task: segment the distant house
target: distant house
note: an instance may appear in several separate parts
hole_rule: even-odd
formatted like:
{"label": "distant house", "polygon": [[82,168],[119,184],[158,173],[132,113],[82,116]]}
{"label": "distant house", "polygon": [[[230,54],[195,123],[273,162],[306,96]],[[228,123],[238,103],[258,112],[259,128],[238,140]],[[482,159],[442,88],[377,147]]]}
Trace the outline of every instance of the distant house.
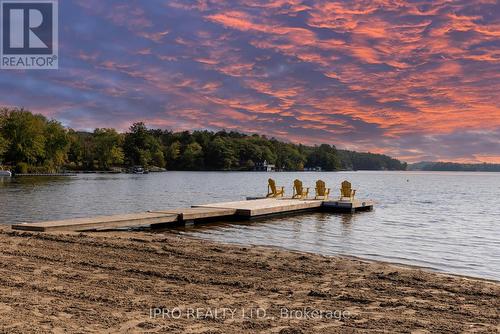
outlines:
{"label": "distant house", "polygon": [[276,169],[275,165],[271,164],[267,164],[269,163],[265,160],[263,162],[259,162],[255,163],[254,170],[255,171],[263,171],[268,172],[275,171]]}

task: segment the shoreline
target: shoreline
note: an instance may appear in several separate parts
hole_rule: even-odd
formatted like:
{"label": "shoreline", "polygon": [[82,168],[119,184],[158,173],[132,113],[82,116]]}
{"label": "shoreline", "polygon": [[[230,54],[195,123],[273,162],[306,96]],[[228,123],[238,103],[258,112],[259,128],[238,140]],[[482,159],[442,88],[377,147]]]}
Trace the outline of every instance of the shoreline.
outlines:
{"label": "shoreline", "polygon": [[[220,244],[232,246],[266,248],[279,250],[292,253],[316,256],[322,256],[328,258],[339,258],[363,262],[376,265],[385,265],[403,269],[420,270],[438,275],[450,276],[460,278],[483,281],[491,283],[500,284],[500,279],[498,280],[491,278],[470,275],[457,273],[447,272],[433,267],[399,262],[392,262],[361,257],[359,256],[340,253],[333,255],[325,255],[309,251],[303,251],[291,249],[283,247],[270,245],[248,244],[233,243],[217,241],[210,241]],[[207,241],[203,238],[194,236],[181,235],[184,237],[202,241]]]}
{"label": "shoreline", "polygon": [[[264,248],[279,250],[287,252],[307,255],[316,256],[322,256],[328,258],[341,258],[364,262],[371,264],[378,264],[410,269],[421,270],[439,275],[447,275],[462,278],[482,281],[500,284],[500,279],[489,278],[464,274],[449,272],[428,266],[398,262],[393,262],[382,260],[372,259],[354,255],[339,253],[332,255],[327,255],[310,251],[305,251],[273,245],[264,245],[249,243],[248,244],[233,242],[226,242],[208,239],[201,237],[185,234],[177,232],[179,236],[204,242],[206,241],[229,246]],[[102,233],[108,233],[107,231]],[[155,231],[153,234],[157,234]]]}
{"label": "shoreline", "polygon": [[369,264],[373,264],[386,265],[396,267],[403,269],[409,269],[420,270],[439,275],[444,275],[467,279],[483,281],[493,283],[500,284],[500,279],[497,280],[493,278],[483,277],[444,271],[434,267],[398,262],[391,262],[389,261],[366,258],[359,256],[341,253],[332,255],[328,255],[312,252],[314,251],[303,251],[279,246],[254,244],[250,243],[247,244],[234,242],[235,243],[212,240],[201,237],[179,233],[180,236],[190,239],[198,240],[201,242],[207,241],[223,245],[231,246],[244,247],[266,248],[280,251],[315,256],[322,256],[328,258],[340,258],[368,263]]}
{"label": "shoreline", "polygon": [[417,333],[436,332],[494,332],[499,330],[500,286],[498,281],[431,271],[405,264],[394,264],[349,256],[325,256],[273,247],[253,246],[220,243],[172,233],[123,232],[65,233],[38,233],[12,231],[7,225],[0,228],[1,253],[0,258],[0,290],[0,327],[13,333],[80,331],[84,328],[86,332],[253,333],[272,333],[413,332]]}

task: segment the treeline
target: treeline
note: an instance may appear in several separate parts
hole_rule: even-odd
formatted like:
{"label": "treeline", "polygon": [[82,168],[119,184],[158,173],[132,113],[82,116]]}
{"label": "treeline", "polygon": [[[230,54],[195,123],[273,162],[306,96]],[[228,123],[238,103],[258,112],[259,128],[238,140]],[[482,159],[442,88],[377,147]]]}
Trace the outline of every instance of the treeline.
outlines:
{"label": "treeline", "polygon": [[148,167],[168,168],[170,170],[252,170],[256,164],[266,161],[270,164],[274,164],[278,170],[300,170],[319,167],[324,171],[345,170],[405,170],[406,164],[384,155],[338,150],[332,145],[323,144],[315,147],[282,142],[263,136],[222,131],[216,132],[205,131],[181,132],[147,128],[144,123],[134,123],[127,133],[119,133],[113,129],[96,129],[91,133],[64,128],[59,122],[47,119],[41,115],[35,115],[23,109],[0,109],[0,162],[15,167],[17,172],[56,172],[62,169],[77,170],[107,170],[138,165]]}
{"label": "treeline", "polygon": [[481,172],[500,172],[500,164],[494,164],[484,163],[476,164],[464,163],[442,162],[422,162],[410,165],[409,169],[413,170],[432,171],[458,171]]}
{"label": "treeline", "polygon": [[386,155],[369,153],[357,152],[345,150],[338,150],[339,158],[341,162],[341,168],[344,170],[406,170],[408,164],[392,158]]}

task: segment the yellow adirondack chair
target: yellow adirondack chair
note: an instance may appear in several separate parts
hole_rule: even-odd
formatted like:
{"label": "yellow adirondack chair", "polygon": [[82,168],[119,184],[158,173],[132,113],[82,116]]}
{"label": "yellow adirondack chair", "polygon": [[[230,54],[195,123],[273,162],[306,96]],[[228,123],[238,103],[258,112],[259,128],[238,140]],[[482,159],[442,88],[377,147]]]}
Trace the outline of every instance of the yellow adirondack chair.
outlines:
{"label": "yellow adirondack chair", "polygon": [[268,192],[266,196],[267,197],[283,197],[284,195],[284,187],[277,187],[275,182],[273,179],[269,178],[268,181]]}
{"label": "yellow adirondack chair", "polygon": [[356,190],[353,190],[350,182],[346,181],[344,181],[341,183],[341,187],[340,191],[341,193],[340,200],[347,198],[350,200],[354,200],[354,195],[355,197]]}
{"label": "yellow adirondack chair", "polygon": [[309,188],[304,188],[302,183],[303,182],[297,179],[295,181],[294,179],[293,194],[292,198],[298,198],[300,199],[307,198],[309,192]]}
{"label": "yellow adirondack chair", "polygon": [[321,180],[318,180],[317,179],[315,191],[316,189],[316,194],[315,199],[322,199],[327,200],[330,192],[330,188],[326,188],[325,182]]}

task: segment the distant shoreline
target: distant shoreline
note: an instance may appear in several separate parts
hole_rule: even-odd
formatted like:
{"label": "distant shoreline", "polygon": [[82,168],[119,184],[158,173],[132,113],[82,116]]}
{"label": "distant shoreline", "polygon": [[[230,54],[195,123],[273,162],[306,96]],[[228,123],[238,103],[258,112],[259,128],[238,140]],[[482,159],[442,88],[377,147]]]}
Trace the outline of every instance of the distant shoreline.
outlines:
{"label": "distant shoreline", "polygon": [[[225,173],[229,172],[234,173],[254,173],[258,174],[260,173],[270,175],[284,173],[343,173],[347,172],[351,173],[364,172],[391,172],[406,173],[419,172],[430,173],[434,172],[457,173],[500,173],[500,171],[471,171],[465,170],[461,171],[453,170],[347,170],[325,171],[279,171],[265,172],[259,171],[237,170],[168,170],[166,171],[157,172],[150,171],[143,174],[159,174],[176,172],[211,173]],[[74,172],[62,173],[34,173],[20,174],[12,173],[11,177],[14,178],[52,177],[74,177],[82,175],[104,174],[105,175],[139,175],[130,172],[110,171],[72,171]]]}
{"label": "distant shoreline", "polygon": [[471,172],[500,172],[500,164],[480,163],[471,164],[469,163],[438,162],[437,162],[421,162],[407,165],[407,170],[412,171],[436,171]]}

